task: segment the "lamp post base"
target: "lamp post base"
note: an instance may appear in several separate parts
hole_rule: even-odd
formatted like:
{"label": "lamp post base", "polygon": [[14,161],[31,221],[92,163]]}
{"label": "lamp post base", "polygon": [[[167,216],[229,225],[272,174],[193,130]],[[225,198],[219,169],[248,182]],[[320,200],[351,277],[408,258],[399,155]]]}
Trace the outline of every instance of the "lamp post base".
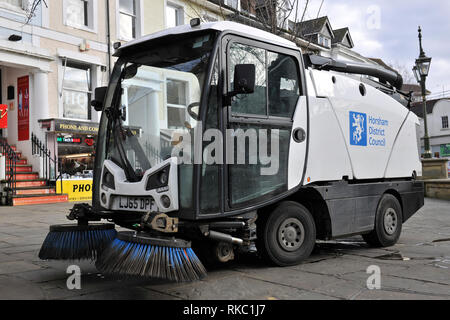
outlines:
{"label": "lamp post base", "polygon": [[423,155],[424,159],[431,159],[433,158],[432,153],[431,151],[425,151],[424,156]]}
{"label": "lamp post base", "polygon": [[422,175],[423,179],[448,179],[448,169],[447,167],[448,159],[443,158],[445,159],[423,159],[422,162]]}

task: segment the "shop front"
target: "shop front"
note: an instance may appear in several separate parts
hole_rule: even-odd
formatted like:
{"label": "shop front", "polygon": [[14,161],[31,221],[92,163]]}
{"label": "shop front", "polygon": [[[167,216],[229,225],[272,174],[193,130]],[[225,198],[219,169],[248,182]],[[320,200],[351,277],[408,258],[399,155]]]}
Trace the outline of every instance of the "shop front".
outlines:
{"label": "shop front", "polygon": [[80,121],[73,121],[61,119],[40,120],[42,129],[47,130],[47,143],[50,149],[53,148],[54,152],[58,160],[58,173],[61,177],[57,184],[57,192],[65,193],[69,195],[69,201],[90,201],[92,197],[92,193],[93,173],[95,157],[95,146],[97,139],[99,126],[97,123]]}

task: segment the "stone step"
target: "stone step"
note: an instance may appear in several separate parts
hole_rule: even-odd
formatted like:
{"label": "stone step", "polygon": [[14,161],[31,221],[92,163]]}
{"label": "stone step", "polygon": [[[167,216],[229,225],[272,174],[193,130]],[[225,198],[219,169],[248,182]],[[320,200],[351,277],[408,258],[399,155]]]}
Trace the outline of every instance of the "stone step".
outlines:
{"label": "stone step", "polygon": [[[39,179],[39,173],[35,172],[17,172],[14,174],[16,181],[32,180]],[[10,174],[8,173],[6,176],[6,180],[8,180],[10,178]]]}
{"label": "stone step", "polygon": [[33,205],[42,204],[59,203],[63,203],[68,202],[68,196],[67,194],[59,195],[54,195],[38,194],[38,195],[16,196],[13,197],[12,202],[13,206],[18,206]]}
{"label": "stone step", "polygon": [[27,165],[27,160],[26,158],[22,158],[17,161],[17,165]]}
{"label": "stone step", "polygon": [[[31,173],[33,169],[31,165],[16,165],[15,170],[17,171],[15,172],[26,173]],[[7,166],[6,169],[7,172],[10,172],[12,167],[11,166]]]}
{"label": "stone step", "polygon": [[47,181],[43,179],[35,179],[33,180],[17,181],[16,184],[16,188],[21,188],[38,187],[47,186]]}
{"label": "stone step", "polygon": [[[21,158],[22,154],[22,152],[16,152],[14,153],[18,156],[17,157]],[[7,153],[2,153],[3,156],[7,155],[5,154]]]}
{"label": "stone step", "polygon": [[16,194],[17,196],[26,195],[31,195],[56,194],[56,189],[51,187],[45,186],[41,187],[37,187],[21,188],[17,188],[16,190]]}

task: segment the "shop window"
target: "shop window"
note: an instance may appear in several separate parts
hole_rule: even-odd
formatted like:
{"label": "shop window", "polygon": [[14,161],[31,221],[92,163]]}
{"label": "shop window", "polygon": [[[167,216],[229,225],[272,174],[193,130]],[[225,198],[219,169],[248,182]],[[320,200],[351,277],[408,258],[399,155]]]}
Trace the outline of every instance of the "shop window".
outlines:
{"label": "shop window", "polygon": [[173,80],[167,79],[167,102],[168,124],[168,128],[182,128],[187,120],[186,107],[187,109],[187,83],[182,81],[177,80]]}
{"label": "shop window", "polygon": [[67,135],[59,135],[57,138],[58,148],[58,152],[60,167],[63,179],[67,180],[74,179],[93,179],[94,159],[93,155],[94,151],[94,147],[90,142],[90,141],[94,142],[96,138],[84,135]]}
{"label": "shop window", "polygon": [[70,64],[66,64],[63,71],[64,76],[63,81],[63,89],[62,93],[63,103],[63,117],[66,118],[86,120],[91,120],[91,111],[90,104],[92,92],[91,85],[91,68],[87,66],[79,66]]}
{"label": "shop window", "polygon": [[175,5],[169,4],[167,4],[166,9],[166,26],[167,28],[179,26],[184,24],[184,13],[183,8],[180,7]]}
{"label": "shop window", "polygon": [[65,0],[65,23],[69,26],[80,28],[86,28],[93,29],[93,13],[92,15],[93,9],[93,0]]}
{"label": "shop window", "polygon": [[137,30],[138,26],[137,19],[138,5],[137,0],[119,0],[119,36],[121,39],[128,40],[135,39],[138,33]]}

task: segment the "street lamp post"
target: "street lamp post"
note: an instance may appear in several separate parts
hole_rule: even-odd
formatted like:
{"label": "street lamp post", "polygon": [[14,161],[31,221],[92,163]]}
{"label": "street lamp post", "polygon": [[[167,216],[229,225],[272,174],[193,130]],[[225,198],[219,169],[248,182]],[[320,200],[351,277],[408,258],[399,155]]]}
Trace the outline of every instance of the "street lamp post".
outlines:
{"label": "street lamp post", "polygon": [[420,54],[419,59],[416,59],[415,65],[413,69],[414,74],[417,81],[421,85],[423,101],[423,106],[424,128],[425,132],[424,139],[424,145],[425,151],[424,158],[428,159],[432,158],[432,155],[430,147],[430,142],[428,132],[427,116],[426,85],[426,77],[428,76],[430,68],[432,58],[426,56],[422,46],[422,31],[420,25],[418,30],[419,34]]}

